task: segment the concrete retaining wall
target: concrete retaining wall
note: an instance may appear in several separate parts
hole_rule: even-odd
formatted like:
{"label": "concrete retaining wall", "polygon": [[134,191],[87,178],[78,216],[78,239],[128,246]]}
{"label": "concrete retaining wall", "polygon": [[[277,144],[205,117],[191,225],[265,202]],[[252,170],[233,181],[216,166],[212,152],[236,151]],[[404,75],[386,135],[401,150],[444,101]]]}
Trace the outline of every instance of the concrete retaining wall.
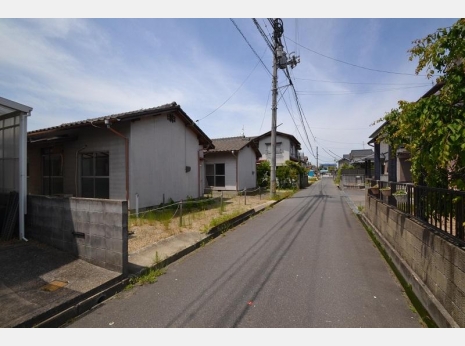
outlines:
{"label": "concrete retaining wall", "polygon": [[366,194],[364,217],[373,227],[377,236],[400,271],[409,284],[411,284],[414,292],[433,318],[440,327],[465,327],[465,250],[444,239],[439,233],[435,232],[396,209]]}
{"label": "concrete retaining wall", "polygon": [[126,275],[128,266],[128,208],[127,201],[79,198],[66,198],[43,196],[27,195],[28,211],[26,218],[26,238],[34,239],[71,253],[84,260],[95,265]]}

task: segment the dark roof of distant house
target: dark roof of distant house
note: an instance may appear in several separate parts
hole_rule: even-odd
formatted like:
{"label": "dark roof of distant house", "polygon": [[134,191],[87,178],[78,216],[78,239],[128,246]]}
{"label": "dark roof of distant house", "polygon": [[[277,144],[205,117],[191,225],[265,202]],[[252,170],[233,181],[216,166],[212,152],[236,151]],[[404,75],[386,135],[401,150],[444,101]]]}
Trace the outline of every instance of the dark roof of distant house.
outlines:
{"label": "dark roof of distant house", "polygon": [[363,158],[369,156],[373,154],[373,150],[371,149],[362,149],[358,150],[352,150],[350,154],[349,153],[349,157],[351,160],[359,158]]}
{"label": "dark roof of distant house", "polygon": [[184,123],[192,128],[193,132],[197,135],[199,141],[205,148],[209,148],[213,147],[212,141],[195,123],[182,109],[175,101],[161,106],[143,109],[110,115],[68,123],[64,123],[60,125],[42,129],[30,131],[28,133],[28,137],[36,137],[40,136],[61,130],[64,130],[90,126],[104,126],[108,123],[110,124],[138,119],[142,117],[167,114],[170,112],[176,111]]}
{"label": "dark roof of distant house", "polygon": [[256,143],[252,141],[250,137],[238,136],[236,137],[230,137],[211,139],[215,149],[211,149],[205,152],[207,153],[216,152],[225,152],[238,151],[243,149],[245,147],[250,145],[258,157],[262,156],[259,150]]}
{"label": "dark roof of distant house", "polygon": [[[300,150],[301,150],[301,144],[293,135],[281,132],[276,132],[276,135],[279,136],[287,137],[297,145],[297,149]],[[269,131],[261,135],[253,137],[251,137],[251,139],[257,142],[261,139],[266,137],[271,136],[271,131]]]}

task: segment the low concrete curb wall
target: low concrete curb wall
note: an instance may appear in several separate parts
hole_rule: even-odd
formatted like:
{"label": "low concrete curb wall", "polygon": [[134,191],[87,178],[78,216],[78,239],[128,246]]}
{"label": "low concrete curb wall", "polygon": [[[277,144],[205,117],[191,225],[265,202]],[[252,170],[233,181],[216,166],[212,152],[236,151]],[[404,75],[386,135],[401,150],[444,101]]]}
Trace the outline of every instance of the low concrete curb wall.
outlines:
{"label": "low concrete curb wall", "polygon": [[413,291],[438,325],[442,327],[465,327],[465,250],[444,239],[439,232],[435,232],[395,208],[367,195],[365,201],[364,219],[373,229],[377,237],[405,279],[412,287]]}
{"label": "low concrete curb wall", "polygon": [[128,259],[128,218],[127,201],[83,198],[66,198],[47,196],[27,195],[28,211],[26,218],[26,236],[67,252],[71,253],[88,262],[101,267],[127,275]]}

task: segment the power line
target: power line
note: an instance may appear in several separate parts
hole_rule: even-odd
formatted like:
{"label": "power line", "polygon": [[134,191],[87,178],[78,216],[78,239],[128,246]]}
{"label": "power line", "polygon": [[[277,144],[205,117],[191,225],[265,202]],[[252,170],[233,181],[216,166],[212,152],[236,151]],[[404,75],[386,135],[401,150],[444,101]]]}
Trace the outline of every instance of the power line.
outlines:
{"label": "power line", "polygon": [[244,35],[235,22],[231,17],[230,19],[235,26],[236,28],[242,36],[254,53],[257,57],[263,66],[268,72],[271,76],[272,74],[265,64],[264,63],[260,57],[256,52],[252,46]]}
{"label": "power line", "polygon": [[253,69],[242,83],[234,92],[231,96],[224,101],[221,105],[211,112],[203,117],[195,121],[198,122],[204,119],[212,114],[222,107],[227,102],[234,96],[245,83],[249,78],[255,70],[259,63],[258,61],[257,63]]}
{"label": "power line", "polygon": [[358,68],[372,71],[377,72],[384,73],[401,75],[420,76],[427,76],[425,75],[419,75],[412,73],[405,73],[389,71],[377,69],[369,68],[350,63],[345,61],[328,56],[313,50],[298,43],[289,38],[288,39],[303,48],[313,53],[332,60]]}
{"label": "power line", "polygon": [[429,86],[432,84],[430,83],[418,83],[420,82],[414,83],[384,83],[364,82],[345,82],[335,81],[321,80],[306,78],[302,78],[294,77],[294,79],[299,80],[305,80],[318,82],[323,83],[343,84],[360,85],[414,85]]}
{"label": "power line", "polygon": [[367,91],[358,91],[360,92],[355,91],[335,92],[312,91],[298,91],[298,94],[303,95],[319,95],[323,96],[328,95],[340,95],[361,94],[365,94],[383,92],[387,92],[401,90],[412,89],[423,88],[426,86],[414,86],[410,87],[396,88],[383,89]]}

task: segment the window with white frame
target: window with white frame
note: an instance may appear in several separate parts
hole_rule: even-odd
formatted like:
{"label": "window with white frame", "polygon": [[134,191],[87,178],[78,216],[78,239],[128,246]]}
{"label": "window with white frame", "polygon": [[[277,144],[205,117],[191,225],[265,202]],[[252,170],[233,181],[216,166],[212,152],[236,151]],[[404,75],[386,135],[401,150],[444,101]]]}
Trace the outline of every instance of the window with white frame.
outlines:
{"label": "window with white frame", "polygon": [[[281,142],[277,142],[276,145],[276,154],[282,154],[282,149],[281,144],[282,144]],[[266,154],[270,155],[271,153],[271,143],[266,143]]]}
{"label": "window with white frame", "polygon": [[215,164],[206,164],[206,177],[208,186],[213,187],[224,187],[225,185],[225,164],[223,163],[217,163]]}
{"label": "window with white frame", "polygon": [[91,153],[83,153],[81,157],[81,196],[88,198],[96,198],[109,199],[109,152],[93,152]]}

